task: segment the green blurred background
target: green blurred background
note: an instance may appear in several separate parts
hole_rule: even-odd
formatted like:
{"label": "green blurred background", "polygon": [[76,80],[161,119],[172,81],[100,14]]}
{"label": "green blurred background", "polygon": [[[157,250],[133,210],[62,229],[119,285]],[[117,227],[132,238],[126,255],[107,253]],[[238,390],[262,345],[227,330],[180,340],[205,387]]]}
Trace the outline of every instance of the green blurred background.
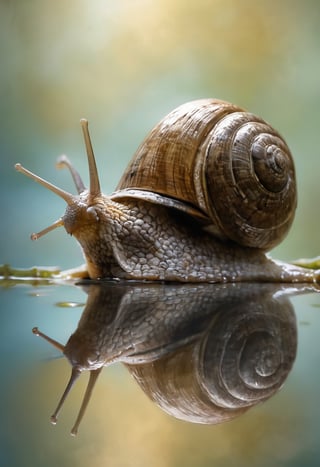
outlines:
{"label": "green blurred background", "polygon": [[14,170],[13,165],[18,162],[67,190],[74,190],[69,174],[54,168],[56,157],[64,152],[69,156],[87,180],[87,169],[79,119],[86,116],[89,120],[104,193],[112,192],[135,149],[152,126],[165,114],[183,102],[200,97],[217,97],[234,102],[265,118],[284,135],[295,157],[298,178],[299,202],[295,223],[288,237],[273,255],[285,259],[319,254],[318,237],[319,220],[315,212],[318,202],[318,184],[320,164],[318,150],[320,89],[319,82],[319,1],[199,0],[195,3],[182,0],[109,0],[29,1],[0,0],[0,36],[1,64],[0,75],[1,109],[0,142],[1,248],[0,261],[23,267],[36,264],[72,267],[83,261],[78,246],[61,229],[34,243],[29,240],[29,234],[48,225],[64,212],[64,202]]}

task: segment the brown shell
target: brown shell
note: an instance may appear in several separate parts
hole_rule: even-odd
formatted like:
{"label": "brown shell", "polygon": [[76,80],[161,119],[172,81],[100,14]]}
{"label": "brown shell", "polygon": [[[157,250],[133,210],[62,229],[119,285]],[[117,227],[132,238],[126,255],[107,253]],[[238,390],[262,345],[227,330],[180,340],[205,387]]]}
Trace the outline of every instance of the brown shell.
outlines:
{"label": "brown shell", "polygon": [[[230,239],[242,245],[264,249],[269,249],[281,242],[292,224],[297,201],[294,164],[289,148],[279,134],[263,120],[230,103],[214,99],[204,99],[187,103],[174,110],[161,120],[147,136],[138,149],[122,177],[113,196],[117,198],[129,196],[141,197],[153,202],[170,205],[178,209],[183,205],[185,211],[203,218],[208,218],[209,230],[220,237]],[[153,192],[164,197],[154,197]]]}
{"label": "brown shell", "polygon": [[[212,307],[212,312],[203,332],[198,334],[197,338],[177,347],[157,358],[128,366],[131,373],[148,396],[165,411],[177,418],[191,422],[213,424],[233,419],[257,404],[274,396],[283,385],[292,367],[296,356],[297,342],[296,322],[293,308],[288,299],[277,298],[265,289],[247,288],[242,286],[241,291],[226,289],[224,300],[222,289],[217,293],[212,292],[204,307]],[[184,301],[177,298],[180,308],[182,303],[187,309],[192,309],[192,294],[186,293]],[[194,308],[196,313],[203,313],[202,307]],[[204,298],[198,288],[198,300]],[[177,312],[176,307],[172,312],[172,316]],[[173,306],[178,304],[173,300]]]}

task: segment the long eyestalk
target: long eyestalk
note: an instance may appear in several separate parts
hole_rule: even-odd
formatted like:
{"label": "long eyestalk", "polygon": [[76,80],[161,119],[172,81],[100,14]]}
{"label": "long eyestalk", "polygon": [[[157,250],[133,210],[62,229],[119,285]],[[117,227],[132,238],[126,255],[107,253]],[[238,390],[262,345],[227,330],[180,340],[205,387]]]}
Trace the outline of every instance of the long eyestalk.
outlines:
{"label": "long eyestalk", "polygon": [[74,200],[74,196],[71,194],[65,191],[45,180],[25,168],[19,163],[17,163],[14,168],[18,171],[31,178],[35,181],[56,194],[66,201],[67,204],[70,205],[72,204]]}
{"label": "long eyestalk", "polygon": [[89,380],[83,400],[78,416],[74,425],[71,431],[71,435],[75,436],[77,435],[79,426],[82,419],[84,415],[91,397],[92,393],[93,390],[98,377],[102,369],[102,367],[99,368],[94,370],[90,370],[90,375]]}
{"label": "long eyestalk", "polygon": [[86,188],[79,173],[78,172],[74,167],[66,155],[61,155],[58,159],[56,164],[56,168],[60,169],[61,168],[68,168],[71,174],[77,190],[78,194],[81,194]]}
{"label": "long eyestalk", "polygon": [[72,369],[71,376],[64,392],[58,404],[56,409],[50,418],[51,423],[55,425],[57,422],[58,415],[67,397],[75,382],[81,374],[81,370],[75,367],[73,368]]}
{"label": "long eyestalk", "polygon": [[80,120],[84,137],[87,155],[88,161],[90,181],[90,190],[89,188],[90,197],[93,199],[101,193],[100,186],[99,178],[97,169],[93,150],[90,136],[88,128],[88,122],[85,118]]}

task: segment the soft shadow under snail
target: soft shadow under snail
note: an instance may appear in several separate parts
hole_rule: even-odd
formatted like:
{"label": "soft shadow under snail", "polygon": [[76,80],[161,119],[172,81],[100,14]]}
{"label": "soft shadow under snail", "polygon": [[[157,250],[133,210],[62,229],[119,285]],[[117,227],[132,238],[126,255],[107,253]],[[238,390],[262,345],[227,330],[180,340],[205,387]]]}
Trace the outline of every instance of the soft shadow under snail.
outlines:
{"label": "soft shadow under snail", "polygon": [[60,410],[74,382],[83,371],[90,370],[89,383],[72,434],[76,434],[93,389],[102,368],[116,362],[124,363],[144,392],[163,410],[176,418],[195,423],[214,424],[230,420],[275,394],[283,385],[292,367],[296,354],[297,341],[296,318],[288,296],[315,291],[314,286],[269,284],[142,284],[127,282],[93,281],[86,288],[88,295],[87,304],[76,329],[64,347],[35,328],[32,332],[43,337],[63,352],[72,366],[71,378],[51,420],[55,425]]}
{"label": "soft shadow under snail", "polygon": [[159,281],[206,282],[270,281],[275,282],[311,282],[319,279],[319,271],[314,272],[295,266],[273,261],[264,254],[281,241],[292,224],[297,201],[294,165],[289,149],[278,133],[261,119],[230,103],[213,99],[204,99],[185,104],[172,111],[152,130],[140,146],[121,179],[115,192],[109,196],[102,194],[86,120],[81,121],[88,157],[90,180],[90,188],[86,189],[79,175],[66,158],[60,159],[60,165],[69,167],[79,195],[73,195],[51,184],[16,164],[16,169],[32,178],[64,199],[68,205],[65,214],[51,226],[31,237],[35,239],[62,224],[68,233],[75,236],[82,248],[86,261],[83,277],[98,278],[116,278]]}

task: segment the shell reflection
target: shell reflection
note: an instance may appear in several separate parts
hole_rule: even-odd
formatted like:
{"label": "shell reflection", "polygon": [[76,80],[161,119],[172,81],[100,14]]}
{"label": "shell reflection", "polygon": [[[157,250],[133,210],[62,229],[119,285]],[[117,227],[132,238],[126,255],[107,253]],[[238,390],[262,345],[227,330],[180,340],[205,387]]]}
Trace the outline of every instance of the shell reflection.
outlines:
{"label": "shell reflection", "polygon": [[64,346],[49,338],[35,328],[34,333],[41,335],[62,350],[72,366],[72,376],[51,420],[55,423],[62,405],[76,378],[85,370],[89,370],[91,375],[83,403],[72,433],[76,434],[99,373],[103,367],[117,361],[123,362],[146,394],[165,411],[177,418],[193,422],[213,424],[232,419],[256,404],[269,398],[281,388],[291,369],[296,355],[297,335],[295,314],[288,297],[297,293],[305,293],[314,289],[305,287],[295,288],[283,285],[265,284],[227,284],[223,285],[207,284],[194,285],[114,283],[98,283],[81,284],[88,294],[87,304],[76,330]]}

